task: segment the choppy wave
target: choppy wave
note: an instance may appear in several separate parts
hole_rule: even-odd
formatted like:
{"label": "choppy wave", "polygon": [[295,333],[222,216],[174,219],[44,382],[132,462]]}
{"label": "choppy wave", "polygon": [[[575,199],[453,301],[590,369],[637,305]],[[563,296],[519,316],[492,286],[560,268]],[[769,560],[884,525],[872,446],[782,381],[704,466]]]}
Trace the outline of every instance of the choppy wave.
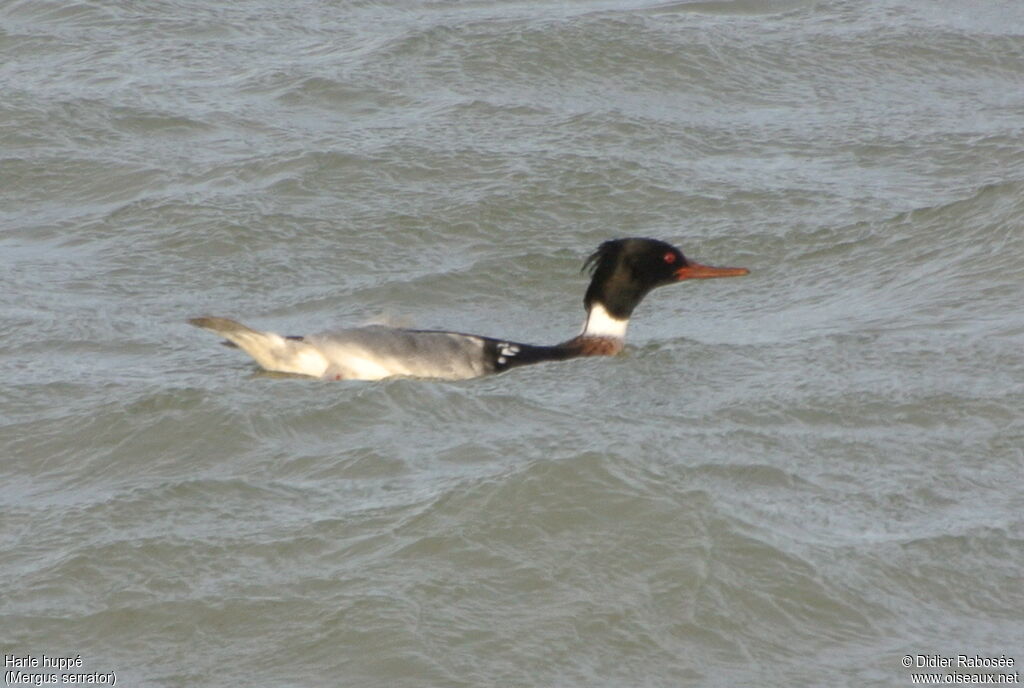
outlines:
{"label": "choppy wave", "polygon": [[[1012,656],[1024,605],[1020,590],[1024,382],[1024,154],[1020,138],[1020,7],[1007,1],[970,9],[938,2],[825,2],[377,3],[203,6],[187,0],[132,6],[31,0],[0,9],[0,227],[0,643],[9,654],[73,653],[128,685],[855,685],[907,683],[900,656],[964,651]],[[388,317],[436,327],[545,342],[563,340],[582,321],[582,258],[600,241],[623,234],[661,236],[703,262],[749,266],[751,276],[655,291],[638,310],[624,356],[537,367],[466,383],[399,380],[334,384],[269,376],[184,324],[186,317],[212,311],[295,333]]]}

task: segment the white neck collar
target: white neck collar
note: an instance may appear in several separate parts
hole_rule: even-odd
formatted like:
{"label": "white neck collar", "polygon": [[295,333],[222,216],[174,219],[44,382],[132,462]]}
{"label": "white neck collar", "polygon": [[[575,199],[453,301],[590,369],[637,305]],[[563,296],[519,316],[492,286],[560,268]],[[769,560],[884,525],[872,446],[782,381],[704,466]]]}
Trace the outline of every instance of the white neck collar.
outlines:
{"label": "white neck collar", "polygon": [[581,336],[590,337],[608,337],[620,339],[624,339],[629,319],[618,319],[609,314],[603,304],[595,303],[588,312]]}

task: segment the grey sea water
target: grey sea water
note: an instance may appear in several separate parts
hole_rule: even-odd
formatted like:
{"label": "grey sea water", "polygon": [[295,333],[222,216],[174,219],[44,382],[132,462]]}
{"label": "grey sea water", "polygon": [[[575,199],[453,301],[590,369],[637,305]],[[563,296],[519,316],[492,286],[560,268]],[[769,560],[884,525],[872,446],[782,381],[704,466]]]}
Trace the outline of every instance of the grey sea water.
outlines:
{"label": "grey sea water", "polygon": [[[1024,3],[927,0],[839,1],[352,2],[25,0],[0,2],[0,643],[7,685],[26,685],[12,662],[80,656],[82,672],[130,686],[910,686],[915,671],[1013,675],[1024,657]],[[530,367],[485,380],[337,383],[270,377],[184,320],[207,312],[294,334],[381,319],[549,344],[575,334],[583,318],[581,261],[603,239],[635,235],[668,239],[702,262],[750,267],[751,276],[659,289],[637,309],[623,356]],[[956,655],[1013,659],[1015,667],[956,668]]]}

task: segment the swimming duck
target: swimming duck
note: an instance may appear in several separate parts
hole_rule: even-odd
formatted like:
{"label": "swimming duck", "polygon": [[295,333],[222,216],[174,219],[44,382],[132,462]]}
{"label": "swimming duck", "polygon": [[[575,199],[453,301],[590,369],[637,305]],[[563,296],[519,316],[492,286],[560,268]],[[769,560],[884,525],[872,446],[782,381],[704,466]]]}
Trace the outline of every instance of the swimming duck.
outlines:
{"label": "swimming duck", "polygon": [[714,267],[692,261],[670,243],[648,238],[626,238],[604,241],[583,265],[593,275],[584,297],[586,317],[580,334],[556,345],[536,345],[456,332],[396,328],[374,325],[303,336],[286,336],[253,329],[228,318],[206,316],[189,319],[191,325],[212,331],[251,356],[263,369],[333,380],[376,380],[396,376],[443,379],[465,379],[498,373],[523,365],[588,356],[610,356],[621,352],[630,317],[643,298],[655,288],[686,280],[748,275],[746,268]]}

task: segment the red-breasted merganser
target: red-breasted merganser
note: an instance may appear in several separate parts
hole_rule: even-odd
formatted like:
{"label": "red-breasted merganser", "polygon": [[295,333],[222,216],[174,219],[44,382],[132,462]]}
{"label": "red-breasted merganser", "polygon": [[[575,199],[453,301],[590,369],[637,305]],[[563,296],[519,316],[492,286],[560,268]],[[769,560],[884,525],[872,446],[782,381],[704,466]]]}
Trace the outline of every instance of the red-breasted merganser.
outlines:
{"label": "red-breasted merganser", "polygon": [[394,376],[446,379],[465,379],[502,372],[521,365],[585,356],[614,355],[622,350],[628,322],[633,310],[652,289],[687,279],[741,276],[749,273],[746,268],[712,267],[687,259],[679,249],[662,241],[644,238],[606,240],[585,262],[584,270],[590,269],[593,277],[583,300],[587,314],[581,334],[562,343],[551,346],[525,344],[488,337],[443,331],[403,329],[374,325],[306,336],[286,336],[254,330],[231,319],[203,316],[189,320],[192,325],[215,332],[253,357],[260,366],[269,371],[298,374],[333,380],[376,380]]}

